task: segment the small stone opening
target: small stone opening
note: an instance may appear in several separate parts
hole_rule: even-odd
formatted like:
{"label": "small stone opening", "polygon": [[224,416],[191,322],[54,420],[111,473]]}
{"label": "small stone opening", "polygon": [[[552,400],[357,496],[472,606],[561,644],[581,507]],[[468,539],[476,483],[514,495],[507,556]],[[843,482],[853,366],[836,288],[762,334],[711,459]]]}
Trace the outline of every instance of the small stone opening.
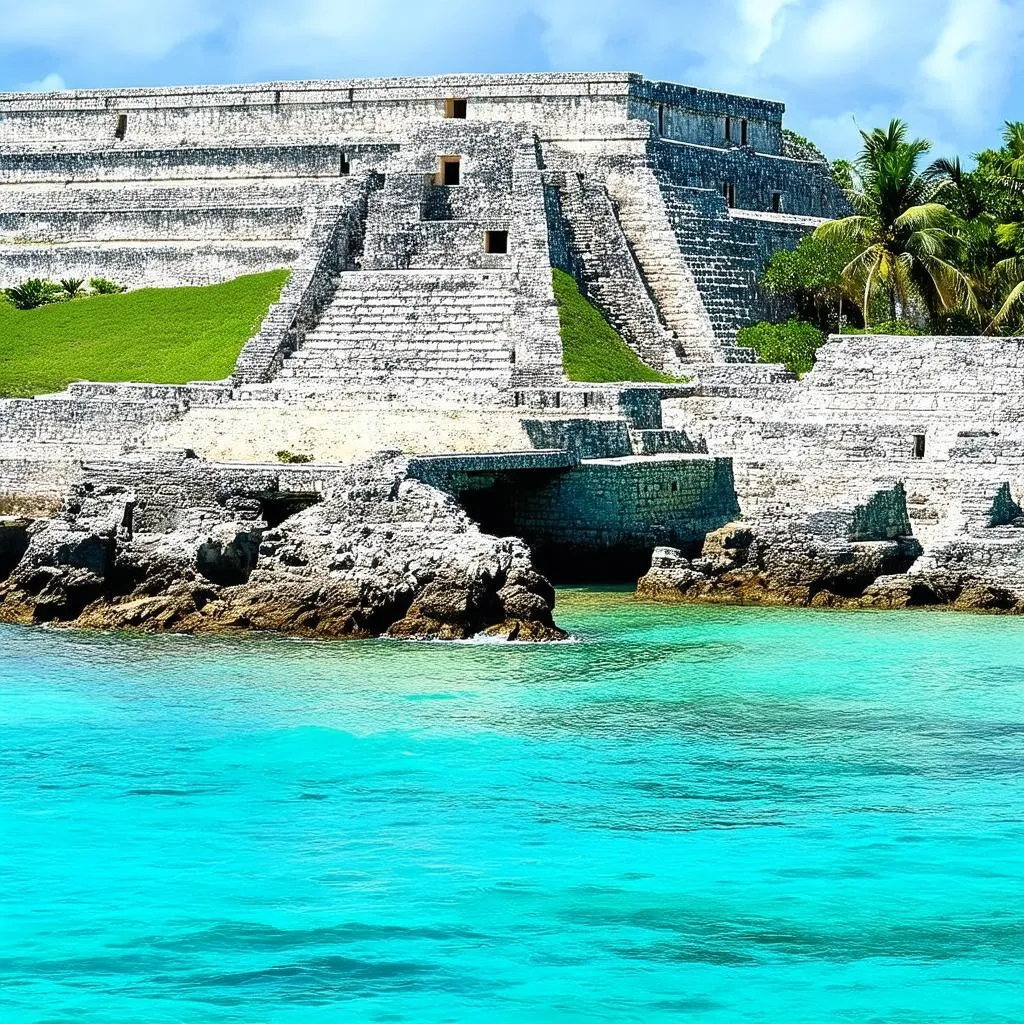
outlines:
{"label": "small stone opening", "polygon": [[724,120],[724,137],[726,141],[732,141],[732,120],[730,116],[726,116]]}
{"label": "small stone opening", "polygon": [[347,153],[343,152],[340,155],[339,171],[341,176],[346,176],[350,174],[351,170],[350,162]]}
{"label": "small stone opening", "polygon": [[748,121],[745,119],[741,119],[741,146],[747,146],[749,142],[749,134]]}
{"label": "small stone opening", "polygon": [[467,100],[464,98],[450,98],[445,101],[445,117],[449,119],[466,119],[467,115]]}
{"label": "small stone opening", "polygon": [[735,186],[733,182],[727,181],[722,184],[722,194],[727,206],[731,208],[735,206]]}
{"label": "small stone opening", "polygon": [[783,208],[782,200],[782,196],[780,192],[774,192],[772,195],[772,204],[771,208],[773,213],[781,213]]}
{"label": "small stone opening", "polygon": [[486,253],[504,255],[509,252],[508,241],[509,234],[507,230],[489,230],[484,232],[484,249]]}
{"label": "small stone opening", "polygon": [[128,118],[126,113],[120,113],[117,115],[117,119],[114,136],[118,140],[122,140],[125,138],[127,130]]}
{"label": "small stone opening", "polygon": [[660,135],[664,135],[665,127],[665,115],[664,104],[659,104],[658,111],[658,130]]}
{"label": "small stone opening", "polygon": [[0,582],[6,580],[18,565],[29,547],[29,535],[28,531],[30,520],[13,520],[6,523],[0,521]]}
{"label": "small stone opening", "polygon": [[261,513],[269,528],[275,528],[289,518],[312,506],[320,503],[323,496],[315,492],[275,492],[260,496],[259,501]]}
{"label": "small stone opening", "polygon": [[448,187],[453,187],[461,185],[461,158],[457,156],[441,157],[441,167],[439,184]]}
{"label": "small stone opening", "polygon": [[926,449],[926,436],[923,434],[914,434],[914,459],[922,459],[925,457]]}

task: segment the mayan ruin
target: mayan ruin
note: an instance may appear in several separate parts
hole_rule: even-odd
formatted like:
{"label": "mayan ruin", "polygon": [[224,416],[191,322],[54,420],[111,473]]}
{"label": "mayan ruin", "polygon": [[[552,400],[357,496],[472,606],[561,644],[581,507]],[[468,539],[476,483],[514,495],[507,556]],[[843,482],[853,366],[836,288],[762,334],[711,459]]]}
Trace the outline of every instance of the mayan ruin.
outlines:
{"label": "mayan ruin", "polygon": [[[1,577],[7,618],[215,628],[252,625],[328,634],[462,635],[470,629],[553,631],[546,579],[640,581],[640,594],[659,600],[1016,610],[1024,606],[1024,343],[1014,338],[840,336],[829,341],[804,379],[737,343],[737,330],[766,318],[780,303],[758,285],[765,262],[847,208],[825,159],[784,132],[782,104],[611,73],[462,76],[0,95],[0,288],[31,278],[113,279],[129,289],[215,284],[283,268],[291,275],[226,379],[182,384],[74,382],[62,392],[0,400]],[[569,380],[552,273],[567,275],[648,372],[647,380]],[[487,577],[500,595],[487,611],[448,614],[423,597],[454,564],[466,594]],[[255,613],[256,596],[302,587],[290,617]],[[327,578],[344,592],[331,613],[309,595]],[[425,522],[438,540],[418,557]],[[154,577],[179,596],[157,599]]]}

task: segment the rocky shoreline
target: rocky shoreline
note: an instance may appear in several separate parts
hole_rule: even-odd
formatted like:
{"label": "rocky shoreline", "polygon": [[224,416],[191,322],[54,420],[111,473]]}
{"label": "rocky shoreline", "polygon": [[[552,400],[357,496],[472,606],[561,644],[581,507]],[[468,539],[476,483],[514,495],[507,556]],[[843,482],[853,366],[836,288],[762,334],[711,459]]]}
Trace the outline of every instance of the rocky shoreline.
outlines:
{"label": "rocky shoreline", "polygon": [[554,589],[533,567],[528,549],[520,540],[484,535],[449,495],[409,477],[401,457],[383,456],[350,467],[325,499],[269,527],[258,500],[222,491],[210,505],[178,509],[165,529],[153,528],[152,503],[122,484],[88,484],[76,486],[56,518],[6,525],[6,568],[0,563],[0,622],[66,624],[89,628],[212,633],[264,630],[302,637],[347,638],[464,639],[481,634],[506,640],[548,641],[567,637],[553,622]]}
{"label": "rocky shoreline", "polygon": [[881,610],[925,609],[1024,615],[1024,599],[1012,589],[993,584],[973,570],[970,560],[951,557],[948,561],[929,559],[922,565],[920,542],[909,536],[868,540],[827,538],[790,525],[734,522],[708,535],[698,557],[688,559],[679,549],[662,547],[655,550],[650,571],[637,582],[637,598],[660,603],[715,604]]}
{"label": "rocky shoreline", "polygon": [[[120,461],[74,487],[57,515],[47,518],[0,518],[0,622],[192,633],[275,632],[297,637],[460,640],[482,635],[508,641],[555,641],[568,636],[554,621],[555,589],[534,567],[529,548],[521,539],[484,534],[451,494],[410,475],[408,459],[391,452],[346,467],[310,470],[320,491],[300,502],[296,492],[283,492],[280,473],[219,467],[181,451],[170,457]],[[976,536],[965,534],[925,554],[912,530],[902,483],[871,490],[861,505],[731,523],[707,534],[698,552],[660,546],[636,588],[636,598],[653,602],[865,609],[922,608],[1024,614],[1024,530],[1016,506],[998,510],[1003,525]]]}

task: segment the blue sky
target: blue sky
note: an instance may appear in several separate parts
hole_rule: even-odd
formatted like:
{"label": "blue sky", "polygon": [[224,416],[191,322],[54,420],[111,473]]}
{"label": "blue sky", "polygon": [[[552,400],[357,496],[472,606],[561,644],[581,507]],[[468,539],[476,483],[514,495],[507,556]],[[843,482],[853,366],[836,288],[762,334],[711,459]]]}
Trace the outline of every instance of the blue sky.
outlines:
{"label": "blue sky", "polygon": [[997,141],[1003,120],[1024,118],[1024,0],[439,0],[28,0],[0,0],[0,89],[120,86],[479,71],[556,70],[635,70],[648,76],[781,99],[788,104],[788,126],[814,138],[830,156],[849,156],[857,142],[855,122],[871,128],[897,114],[909,120],[914,131],[934,140],[936,153],[966,155]]}

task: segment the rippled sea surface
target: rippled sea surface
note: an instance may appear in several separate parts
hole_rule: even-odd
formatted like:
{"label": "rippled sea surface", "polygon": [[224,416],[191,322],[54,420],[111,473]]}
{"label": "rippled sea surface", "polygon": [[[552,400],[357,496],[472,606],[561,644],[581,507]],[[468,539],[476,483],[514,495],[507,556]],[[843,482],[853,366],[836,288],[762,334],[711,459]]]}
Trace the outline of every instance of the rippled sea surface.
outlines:
{"label": "rippled sea surface", "polygon": [[559,616],[580,641],[552,647],[143,638],[0,627],[0,1020],[20,1022],[134,1022],[539,1021],[1020,1022],[1024,1015],[1024,621],[938,614],[851,614],[642,606],[621,593],[564,592]]}

